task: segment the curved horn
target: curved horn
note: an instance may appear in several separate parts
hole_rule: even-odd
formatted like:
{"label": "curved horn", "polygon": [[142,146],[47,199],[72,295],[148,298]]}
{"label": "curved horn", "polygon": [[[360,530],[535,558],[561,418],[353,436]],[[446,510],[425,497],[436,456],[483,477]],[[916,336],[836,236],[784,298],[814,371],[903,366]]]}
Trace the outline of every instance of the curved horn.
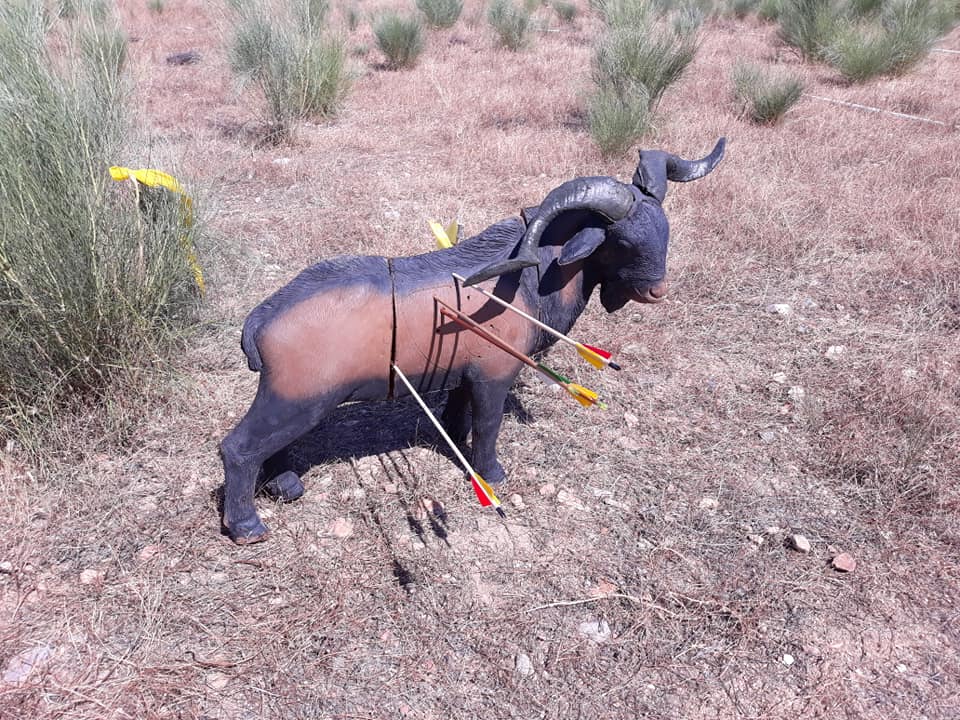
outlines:
{"label": "curved horn", "polygon": [[725,138],[721,137],[709,155],[699,160],[686,160],[675,155],[661,151],[640,151],[638,167],[633,176],[633,184],[647,194],[662,202],[667,190],[667,181],[686,182],[700,178],[712,171],[723,158],[725,147]]}
{"label": "curved horn", "polygon": [[577,178],[560,185],[548,194],[540,206],[540,211],[525,231],[524,242],[530,242],[533,248],[537,247],[542,236],[551,222],[564,212],[575,210],[589,210],[597,213],[611,221],[619,220],[625,217],[635,202],[635,198],[629,187],[611,177],[600,176]]}
{"label": "curved horn", "polygon": [[551,222],[566,211],[585,210],[596,212],[611,221],[619,220],[626,216],[635,201],[633,193],[628,186],[610,177],[600,176],[577,178],[562,184],[549,193],[539,207],[539,212],[528,226],[519,244],[516,256],[505,261],[489,266],[467,278],[463,285],[471,285],[493,277],[540,263],[536,250],[543,234]]}

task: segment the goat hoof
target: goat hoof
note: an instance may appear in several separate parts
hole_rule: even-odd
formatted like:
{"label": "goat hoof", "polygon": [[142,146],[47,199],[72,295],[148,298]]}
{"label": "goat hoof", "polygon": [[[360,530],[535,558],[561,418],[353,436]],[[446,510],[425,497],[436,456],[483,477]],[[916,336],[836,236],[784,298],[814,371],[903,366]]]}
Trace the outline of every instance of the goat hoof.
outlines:
{"label": "goat hoof", "polygon": [[305,490],[299,476],[294,471],[286,471],[268,481],[264,487],[271,496],[284,502],[291,502],[298,499],[304,494]]}
{"label": "goat hoof", "polygon": [[270,533],[258,516],[253,516],[252,520],[233,524],[228,529],[229,534],[234,543],[240,545],[252,544],[266,540]]}
{"label": "goat hoof", "polygon": [[507,476],[502,466],[497,460],[491,465],[487,466],[480,473],[484,480],[493,485],[498,485],[502,483],[506,480]]}

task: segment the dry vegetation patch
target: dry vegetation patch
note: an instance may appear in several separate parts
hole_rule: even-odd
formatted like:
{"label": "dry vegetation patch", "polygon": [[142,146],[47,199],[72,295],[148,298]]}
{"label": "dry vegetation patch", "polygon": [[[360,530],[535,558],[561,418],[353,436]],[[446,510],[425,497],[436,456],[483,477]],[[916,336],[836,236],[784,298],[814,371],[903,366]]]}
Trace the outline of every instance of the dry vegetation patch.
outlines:
{"label": "dry vegetation patch", "polygon": [[[707,22],[700,51],[685,77],[662,101],[660,126],[646,144],[695,157],[727,135],[727,158],[710,178],[670,189],[672,294],[666,303],[608,314],[591,304],[576,333],[616,352],[624,372],[598,374],[558,347],[549,362],[607,397],[607,413],[588,413],[525,375],[515,389],[499,444],[509,477],[506,523],[479,510],[466,483],[412,402],[341,407],[299,448],[307,494],[291,506],[257,500],[273,534],[265,544],[237,548],[219,534],[220,440],[245,411],[257,384],[237,347],[242,316],[259,300],[317,258],[343,253],[413,254],[432,247],[426,220],[460,218],[469,233],[516,212],[575,174],[631,175],[635,155],[603,160],[590,143],[583,112],[596,19],[583,3],[574,23],[552,22],[522,54],[500,49],[473,2],[453,29],[430,33],[417,67],[399,74],[374,68],[377,59],[354,56],[359,73],[336,121],[304,125],[291,145],[258,145],[256,105],[229,80],[221,3],[169,0],[159,15],[136,1],[123,6],[143,125],[212,196],[214,241],[200,251],[211,274],[205,326],[143,405],[117,401],[112,412],[138,418],[125,433],[103,437],[102,407],[70,421],[62,460],[36,469],[9,445],[0,460],[0,718],[501,718],[952,717],[960,698],[958,489],[960,470],[960,224],[957,129],[864,113],[803,97],[774,129],[739,120],[727,77],[736,60],[774,63],[776,29],[754,19]],[[812,94],[925,114],[952,124],[960,117],[960,73],[955,55],[933,54],[908,75],[851,89],[831,82],[824,69],[784,56]],[[363,22],[346,36],[348,47],[372,42],[368,17],[380,4],[359,2]],[[166,54],[199,49],[200,64],[170,67]],[[846,575],[828,566],[838,552],[851,553],[858,567]],[[791,532],[810,539],[809,555],[784,546]],[[940,45],[960,50],[956,29]]]}

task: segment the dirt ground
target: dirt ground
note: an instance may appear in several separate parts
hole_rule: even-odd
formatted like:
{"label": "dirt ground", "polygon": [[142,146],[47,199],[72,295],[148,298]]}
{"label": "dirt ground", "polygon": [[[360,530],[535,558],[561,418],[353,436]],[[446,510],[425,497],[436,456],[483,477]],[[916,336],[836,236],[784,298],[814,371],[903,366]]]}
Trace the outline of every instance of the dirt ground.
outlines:
{"label": "dirt ground", "polygon": [[[429,33],[425,54],[414,70],[385,71],[369,30],[372,1],[358,1],[362,22],[350,33],[337,6],[357,78],[336,120],[301,126],[292,145],[265,145],[259,99],[232,81],[224,52],[230,25],[220,0],[168,0],[160,15],[133,0],[122,3],[144,151],[119,164],[173,168],[195,190],[206,213],[210,242],[199,250],[210,281],[203,326],[167,378],[135,402],[120,397],[66,426],[63,461],[43,470],[28,466],[11,445],[0,459],[0,719],[66,718],[344,719],[349,718],[953,718],[960,706],[960,340],[960,54],[935,52],[908,76],[851,87],[777,43],[775,27],[752,20],[711,19],[692,69],[665,97],[650,146],[699,157],[726,135],[728,156],[710,177],[669,189],[671,295],[665,303],[606,314],[595,300],[575,328],[577,338],[613,350],[624,371],[598,373],[558,346],[547,362],[605,396],[609,410],[587,410],[523,373],[500,437],[507,520],[483,510],[416,405],[408,402],[343,406],[300,446],[306,496],[288,505],[257,499],[272,536],[265,544],[237,547],[220,533],[218,442],[242,416],[257,386],[237,342],[245,312],[311,262],[338,254],[416,254],[433,246],[426,220],[459,218],[470,234],[540,201],[549,190],[576,175],[607,174],[629,181],[636,155],[603,160],[590,142],[583,111],[597,21],[584,2],[571,25],[543,6],[532,46],[518,54],[499,49],[479,4],[470,2],[454,29]],[[807,93],[777,128],[756,127],[737,117],[728,73],[738,60],[786,66],[806,79]],[[849,108],[817,98],[840,100],[936,120],[939,124]],[[203,55],[197,65],[168,66],[166,55],[194,48]],[[852,573],[830,567],[839,552],[857,561]],[[811,542],[808,554],[787,546],[797,532]],[[957,29],[936,47],[960,51]]]}

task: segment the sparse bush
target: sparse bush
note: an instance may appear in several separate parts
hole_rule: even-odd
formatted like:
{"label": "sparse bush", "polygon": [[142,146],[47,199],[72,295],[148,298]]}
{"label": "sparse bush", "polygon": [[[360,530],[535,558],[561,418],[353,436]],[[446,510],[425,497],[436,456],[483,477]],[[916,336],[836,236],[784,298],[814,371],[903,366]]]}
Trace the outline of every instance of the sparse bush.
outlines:
{"label": "sparse bush", "polygon": [[795,47],[808,59],[823,59],[826,48],[830,45],[844,21],[843,13],[833,0],[780,0],[777,18],[780,25],[780,36],[786,43]]}
{"label": "sparse bush", "polygon": [[148,0],[147,5],[147,9],[156,14],[162,14],[165,8],[165,0]]}
{"label": "sparse bush", "polygon": [[530,10],[523,6],[516,5],[510,0],[493,0],[487,14],[488,23],[494,28],[502,45],[513,51],[517,51],[526,45],[529,40],[528,32],[530,28],[531,18]]}
{"label": "sparse bush", "polygon": [[328,117],[335,114],[349,86],[344,46],[340,40],[323,33],[320,26],[327,13],[327,2],[309,2],[305,5],[288,7],[286,14],[258,0],[231,0],[235,10],[236,24],[229,54],[232,70],[245,81],[255,83],[264,94],[276,136],[281,139],[289,136],[297,122],[308,117]]}
{"label": "sparse bush", "polygon": [[448,28],[453,26],[459,18],[463,7],[463,0],[416,0],[416,5],[424,14],[430,26],[436,28]]}
{"label": "sparse bush", "polygon": [[700,20],[707,18],[719,13],[722,8],[717,6],[714,0],[682,0],[681,2],[675,3],[667,3],[664,9],[665,12],[673,12],[677,13],[684,12],[691,15],[699,16]]}
{"label": "sparse bush", "polygon": [[[651,15],[658,13],[653,4],[653,0],[594,0],[597,8],[603,17],[607,26],[612,28],[619,27],[632,27],[644,25],[648,22]],[[661,7],[660,15],[669,8]]]}
{"label": "sparse bush", "polygon": [[[651,125],[650,119],[667,87],[678,80],[694,57],[698,46],[702,17],[698,12],[687,9],[664,16],[658,15],[651,6],[638,0],[607,0],[601,8],[610,27],[597,44],[593,61],[593,77],[597,90],[590,100],[589,116],[592,134],[605,154],[614,153],[638,139]],[[617,129],[634,133],[614,139]],[[643,103],[647,111],[639,115],[637,109]],[[623,107],[619,113],[613,108],[618,101]],[[599,123],[603,126],[594,128],[594,123]]]}
{"label": "sparse bush", "polygon": [[59,0],[57,4],[57,12],[60,18],[69,19],[75,18],[78,14],[78,0]]}
{"label": "sparse bush", "polygon": [[[100,47],[93,39],[103,37],[88,27],[83,33],[64,32],[58,40],[56,54],[66,53],[67,62],[51,59],[40,2],[28,0],[0,5],[0,214],[3,218],[0,253],[0,434],[20,435],[66,403],[101,394],[122,372],[153,365],[176,332],[192,321],[196,304],[196,289],[184,243],[192,244],[196,226],[186,227],[179,202],[159,204],[145,217],[127,190],[112,181],[106,169],[123,156],[126,128],[120,110],[126,95],[116,75],[121,64],[113,40]],[[82,22],[97,22],[81,12]]]}
{"label": "sparse bush", "polygon": [[668,26],[650,17],[645,25],[639,26],[612,28],[599,43],[594,60],[594,81],[601,86],[613,86],[625,94],[629,88],[640,86],[645,87],[650,105],[655,108],[667,87],[679,79],[695,55],[698,43],[697,27],[682,25]]}
{"label": "sparse bush", "polygon": [[591,135],[603,155],[614,155],[624,152],[638,138],[644,135],[651,129],[651,114],[645,88],[641,87],[635,88],[623,95],[612,87],[598,88],[590,99],[588,106],[588,121]]}
{"label": "sparse bush", "polygon": [[378,18],[374,24],[374,32],[379,49],[386,56],[388,66],[395,69],[413,67],[423,50],[424,46],[423,26],[418,18],[414,16],[403,16],[394,12],[388,12]]}
{"label": "sparse bush", "polygon": [[864,17],[876,14],[882,8],[884,0],[849,0],[849,14],[855,17]]}
{"label": "sparse bush", "polygon": [[758,17],[764,20],[771,21],[777,20],[779,16],[781,0],[759,0],[756,8]]}
{"label": "sparse bush", "polygon": [[734,98],[741,107],[741,112],[753,122],[759,124],[773,124],[778,123],[788,109],[799,99],[803,91],[803,82],[796,76],[784,74],[776,75],[753,65],[737,65],[732,72],[733,90]]}
{"label": "sparse bush", "polygon": [[907,71],[927,55],[933,43],[944,30],[938,4],[920,0],[894,0],[883,7],[877,17],[846,25],[838,31],[830,45],[823,50],[823,57],[847,79],[854,82],[861,82],[880,75],[898,75]]}
{"label": "sparse bush", "polygon": [[115,22],[87,20],[79,32],[79,45],[87,66],[95,71],[103,83],[114,84],[119,81],[126,60],[128,45],[127,37]]}
{"label": "sparse bush", "polygon": [[360,11],[354,6],[350,6],[346,11],[346,16],[348,28],[352,33],[359,25],[360,19]]}
{"label": "sparse bush", "polygon": [[577,9],[576,5],[568,0],[554,0],[552,7],[563,22],[572,22],[575,18],[577,14]]}
{"label": "sparse bush", "polygon": [[734,17],[742,19],[757,9],[760,0],[730,0],[729,5],[729,11]]}
{"label": "sparse bush", "polygon": [[329,0],[294,0],[292,8],[294,16],[300,28],[305,33],[322,31],[328,18],[330,8]]}

